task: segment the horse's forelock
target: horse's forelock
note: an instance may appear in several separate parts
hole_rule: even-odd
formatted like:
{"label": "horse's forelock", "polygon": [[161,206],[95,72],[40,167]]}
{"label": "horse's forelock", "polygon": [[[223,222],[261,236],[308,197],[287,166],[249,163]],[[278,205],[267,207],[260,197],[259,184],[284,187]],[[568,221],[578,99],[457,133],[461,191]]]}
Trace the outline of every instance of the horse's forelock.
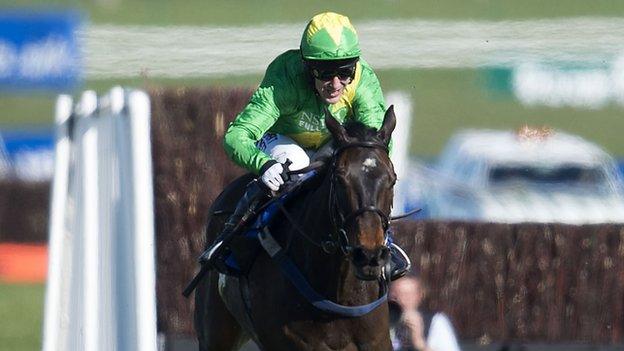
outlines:
{"label": "horse's forelock", "polygon": [[347,121],[344,126],[349,136],[355,138],[361,142],[373,142],[382,143],[382,141],[379,137],[377,130],[374,128],[369,127],[357,121]]}

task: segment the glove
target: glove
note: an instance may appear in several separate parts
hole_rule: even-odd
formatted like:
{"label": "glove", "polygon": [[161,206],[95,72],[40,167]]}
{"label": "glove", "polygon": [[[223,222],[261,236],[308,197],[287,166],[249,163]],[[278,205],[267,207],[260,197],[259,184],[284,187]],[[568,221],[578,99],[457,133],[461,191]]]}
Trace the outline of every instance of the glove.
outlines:
{"label": "glove", "polygon": [[275,163],[269,167],[262,173],[260,178],[263,183],[269,188],[273,191],[278,191],[281,185],[284,184],[284,180],[282,178],[281,174],[283,171],[283,166],[279,163]]}

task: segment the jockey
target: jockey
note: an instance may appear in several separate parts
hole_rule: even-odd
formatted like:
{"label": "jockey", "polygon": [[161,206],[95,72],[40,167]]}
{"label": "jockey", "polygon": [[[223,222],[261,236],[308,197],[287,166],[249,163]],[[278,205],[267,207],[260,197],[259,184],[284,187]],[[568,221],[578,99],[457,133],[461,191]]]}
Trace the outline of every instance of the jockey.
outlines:
{"label": "jockey", "polygon": [[[355,119],[372,128],[379,129],[383,122],[385,105],[379,81],[370,66],[360,56],[360,49],[356,31],[347,17],[331,12],[315,15],[308,24],[303,34],[299,50],[290,50],[280,55],[268,66],[263,80],[248,104],[230,125],[224,137],[224,148],[229,157],[237,164],[258,175],[260,182],[273,191],[277,191],[284,182],[282,175],[287,160],[291,161],[290,170],[299,170],[309,165],[311,159],[322,145],[324,155],[331,147],[330,134],[324,123],[324,114],[326,110],[342,123],[347,119]],[[254,182],[249,187],[225,225],[224,230],[200,259],[204,263],[214,264],[217,258],[225,251],[221,247],[224,239],[228,238],[243,218],[251,216],[268,198],[267,192]],[[389,246],[392,256],[392,279],[399,278],[406,273],[410,265],[407,254],[392,242]]]}

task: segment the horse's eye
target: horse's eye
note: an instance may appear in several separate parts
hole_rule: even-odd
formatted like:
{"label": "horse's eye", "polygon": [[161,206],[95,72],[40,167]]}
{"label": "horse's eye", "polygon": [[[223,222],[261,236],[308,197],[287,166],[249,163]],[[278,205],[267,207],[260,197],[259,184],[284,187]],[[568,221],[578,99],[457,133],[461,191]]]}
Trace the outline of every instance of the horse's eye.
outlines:
{"label": "horse's eye", "polygon": [[397,181],[397,179],[396,175],[391,175],[389,181],[390,179],[389,184],[389,188],[390,188],[394,187]]}
{"label": "horse's eye", "polygon": [[346,175],[342,176],[337,176],[338,183],[341,187],[346,188],[349,183],[349,181],[347,179]]}
{"label": "horse's eye", "polygon": [[390,183],[391,183],[393,187],[396,183],[397,178],[396,173],[392,172],[390,174]]}

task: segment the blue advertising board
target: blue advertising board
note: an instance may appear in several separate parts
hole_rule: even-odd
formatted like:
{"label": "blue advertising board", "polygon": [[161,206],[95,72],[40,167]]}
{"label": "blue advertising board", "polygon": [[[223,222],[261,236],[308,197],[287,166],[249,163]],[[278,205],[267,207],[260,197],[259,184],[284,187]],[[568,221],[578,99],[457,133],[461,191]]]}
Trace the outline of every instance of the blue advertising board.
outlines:
{"label": "blue advertising board", "polygon": [[11,175],[24,181],[46,181],[51,179],[54,171],[54,134],[52,129],[47,127],[38,129],[0,130],[0,178]]}
{"label": "blue advertising board", "polygon": [[0,90],[19,90],[44,89],[59,90],[70,89],[76,86],[81,78],[81,64],[80,51],[77,38],[77,33],[81,20],[77,12],[71,11],[36,12],[18,11],[5,11],[0,11]]}

